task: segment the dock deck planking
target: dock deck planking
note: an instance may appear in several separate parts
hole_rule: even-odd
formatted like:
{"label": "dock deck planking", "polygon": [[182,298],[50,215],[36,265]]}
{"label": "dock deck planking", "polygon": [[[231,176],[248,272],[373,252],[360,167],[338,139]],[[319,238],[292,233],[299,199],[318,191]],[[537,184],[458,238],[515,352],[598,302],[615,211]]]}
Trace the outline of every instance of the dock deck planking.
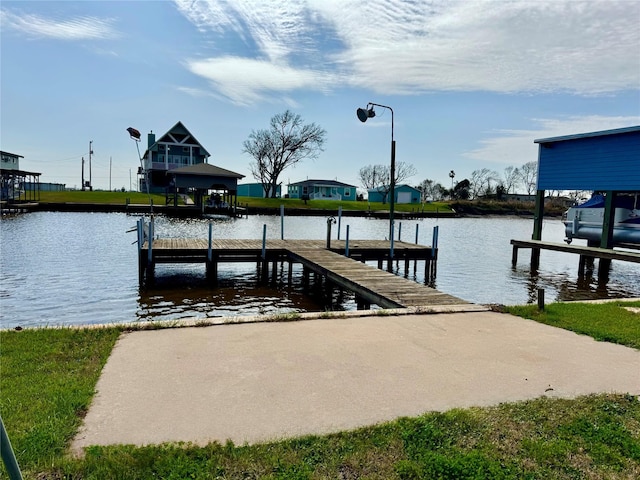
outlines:
{"label": "dock deck planking", "polygon": [[[353,240],[349,242],[350,258],[345,256],[346,240],[331,240],[329,250],[324,240],[288,240],[268,239],[265,245],[265,259],[262,258],[263,243],[258,239],[211,239],[211,251],[214,262],[258,262],[285,261],[299,263],[309,270],[324,276],[335,286],[353,291],[360,299],[383,308],[396,308],[416,306],[469,304],[468,302],[426,286],[366,264],[365,260],[376,261],[389,260],[390,242],[377,240]],[[208,260],[209,240],[194,238],[159,238],[152,241],[152,263],[202,263]],[[437,251],[428,246],[396,241],[394,245],[394,260],[435,260]],[[149,244],[146,240],[141,247],[141,256],[143,265],[148,254]]]}

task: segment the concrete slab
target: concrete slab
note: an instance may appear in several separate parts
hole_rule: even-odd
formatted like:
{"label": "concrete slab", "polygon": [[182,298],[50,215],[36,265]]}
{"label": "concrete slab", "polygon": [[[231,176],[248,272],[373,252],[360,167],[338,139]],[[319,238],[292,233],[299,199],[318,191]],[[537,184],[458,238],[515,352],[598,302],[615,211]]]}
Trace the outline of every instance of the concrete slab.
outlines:
{"label": "concrete slab", "polygon": [[97,383],[97,393],[72,448],[77,452],[90,445],[129,444],[141,445],[180,441],[202,444],[229,439],[238,444],[259,442],[312,433],[327,433],[433,411],[458,407],[483,406],[543,396],[571,397],[596,392],[624,392],[640,395],[640,351],[607,343],[494,311],[432,315],[378,316],[279,323],[262,323],[145,331],[122,334]]}

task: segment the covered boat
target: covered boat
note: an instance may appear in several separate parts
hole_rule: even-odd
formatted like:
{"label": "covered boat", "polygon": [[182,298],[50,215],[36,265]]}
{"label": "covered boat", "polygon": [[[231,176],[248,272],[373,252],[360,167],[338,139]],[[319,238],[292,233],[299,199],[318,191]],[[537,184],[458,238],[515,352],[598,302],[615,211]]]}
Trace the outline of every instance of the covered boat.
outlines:
{"label": "covered boat", "polygon": [[[605,206],[605,195],[596,194],[590,199],[582,204],[571,207],[563,216],[563,221],[565,225],[566,242],[570,243],[575,238],[596,242],[600,242],[602,234]],[[615,213],[613,229],[613,244],[640,244],[640,192],[633,195],[617,194],[614,200]]]}

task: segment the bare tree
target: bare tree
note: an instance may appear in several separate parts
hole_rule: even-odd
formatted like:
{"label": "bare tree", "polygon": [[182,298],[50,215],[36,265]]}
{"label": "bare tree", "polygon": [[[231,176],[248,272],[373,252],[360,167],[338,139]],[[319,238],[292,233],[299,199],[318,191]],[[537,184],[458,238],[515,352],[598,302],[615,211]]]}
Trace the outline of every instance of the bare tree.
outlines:
{"label": "bare tree", "polygon": [[489,194],[493,192],[491,184],[492,181],[498,182],[498,173],[487,168],[473,171],[471,177],[471,195],[473,199],[483,194]]}
{"label": "bare tree", "polygon": [[283,170],[308,158],[315,159],[323,150],[323,146],[325,141],[326,131],[314,123],[304,125],[302,117],[288,110],[281,114],[277,114],[271,118],[269,128],[251,132],[248,139],[243,142],[243,152],[251,155],[256,160],[249,165],[255,179],[263,184],[265,191],[265,196],[275,198],[277,190],[278,180]]}
{"label": "bare tree", "polygon": [[362,187],[368,190],[373,189],[384,183],[388,183],[389,179],[389,169],[382,165],[369,165],[361,168],[359,171],[359,179]]}
{"label": "bare tree", "polygon": [[537,161],[532,161],[526,163],[520,167],[519,171],[520,173],[520,179],[528,195],[532,194],[536,191],[537,183],[538,166]]}
{"label": "bare tree", "polygon": [[421,191],[421,202],[423,203],[430,200],[441,200],[447,192],[447,189],[441,185],[441,184],[429,179],[424,179],[416,188]]}
{"label": "bare tree", "polygon": [[515,191],[516,187],[520,180],[520,173],[518,168],[513,166],[509,166],[504,169],[503,178],[501,183],[504,189],[504,193],[516,193]]}
{"label": "bare tree", "polygon": [[[388,195],[390,191],[390,166],[386,165],[369,165],[360,169],[359,174],[360,180],[363,186],[370,190],[375,189],[383,196],[383,203],[386,203]],[[409,178],[417,173],[415,166],[402,162],[398,162],[395,166],[395,185]]]}

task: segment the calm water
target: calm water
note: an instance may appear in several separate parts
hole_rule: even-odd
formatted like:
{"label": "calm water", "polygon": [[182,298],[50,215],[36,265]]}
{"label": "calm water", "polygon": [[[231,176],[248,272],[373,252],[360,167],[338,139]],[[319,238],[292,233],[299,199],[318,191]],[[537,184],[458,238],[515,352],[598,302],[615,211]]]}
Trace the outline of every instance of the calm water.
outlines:
{"label": "calm water", "polygon": [[[218,287],[211,287],[204,279],[204,265],[157,266],[155,287],[144,290],[138,287],[136,235],[126,231],[135,226],[137,217],[120,214],[43,212],[3,217],[0,228],[0,327],[165,320],[197,317],[266,314],[356,308],[353,297],[327,299],[303,293],[300,268],[294,268],[294,278],[290,285],[282,275],[274,285],[259,286],[254,264],[224,265],[220,267]],[[543,250],[539,272],[532,276],[528,265],[529,250],[521,250],[518,266],[512,269],[510,238],[527,239],[531,237],[532,219],[493,218],[429,219],[402,222],[402,240],[414,242],[418,224],[419,244],[431,245],[433,226],[439,225],[439,261],[435,288],[475,303],[522,304],[535,301],[537,288],[546,288],[546,301],[634,296],[640,296],[640,265],[613,261],[609,283],[600,285],[596,277],[577,281],[578,256]],[[254,216],[247,219],[213,219],[214,238],[262,238],[262,225],[267,224],[267,238],[280,238],[280,217]],[[156,235],[207,238],[209,220],[157,217]],[[326,219],[322,217],[286,217],[284,231],[287,239],[326,239]],[[341,238],[345,239],[346,225],[350,226],[350,239],[384,239],[388,234],[388,221],[360,218],[342,218]],[[565,234],[560,220],[550,219],[544,222],[543,239],[561,242]],[[418,265],[415,275],[410,268],[410,278],[423,283],[424,266]],[[333,226],[333,238],[337,237],[337,226]],[[404,266],[400,264],[398,273],[403,274]]]}

